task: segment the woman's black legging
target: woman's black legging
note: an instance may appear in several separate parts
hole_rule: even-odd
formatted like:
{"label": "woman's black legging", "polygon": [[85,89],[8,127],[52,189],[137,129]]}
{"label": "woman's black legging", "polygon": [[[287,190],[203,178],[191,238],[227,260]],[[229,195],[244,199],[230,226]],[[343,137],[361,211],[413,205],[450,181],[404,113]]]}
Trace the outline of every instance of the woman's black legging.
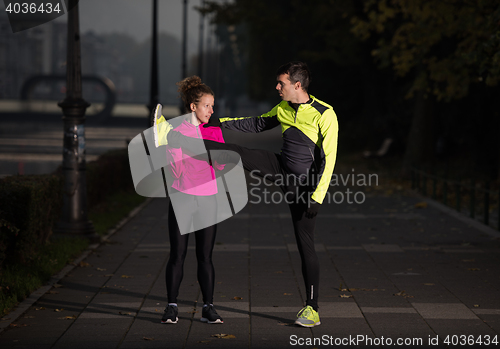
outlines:
{"label": "woman's black legging", "polygon": [[[188,245],[189,234],[181,235],[173,208],[171,202],[169,205],[168,224],[170,243],[170,257],[166,269],[166,277],[167,297],[169,303],[177,303],[177,299],[181,282],[183,278],[183,266],[187,251]],[[213,303],[215,272],[212,260],[212,255],[213,247],[215,242],[217,225],[214,225],[194,232],[196,241],[197,271],[198,281],[202,292],[204,305]]]}

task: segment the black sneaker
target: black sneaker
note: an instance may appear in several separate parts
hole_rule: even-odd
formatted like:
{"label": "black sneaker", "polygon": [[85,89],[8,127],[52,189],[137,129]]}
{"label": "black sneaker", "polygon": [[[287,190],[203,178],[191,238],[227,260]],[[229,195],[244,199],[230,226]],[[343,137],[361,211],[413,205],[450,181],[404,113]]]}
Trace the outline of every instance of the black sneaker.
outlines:
{"label": "black sneaker", "polygon": [[173,305],[169,305],[165,308],[164,313],[160,323],[162,323],[167,324],[165,323],[170,323],[174,324],[177,323],[178,319],[177,314],[178,316],[178,307]]}
{"label": "black sneaker", "polygon": [[213,305],[203,306],[201,321],[206,322],[211,324],[218,323],[223,323],[223,319],[218,315]]}

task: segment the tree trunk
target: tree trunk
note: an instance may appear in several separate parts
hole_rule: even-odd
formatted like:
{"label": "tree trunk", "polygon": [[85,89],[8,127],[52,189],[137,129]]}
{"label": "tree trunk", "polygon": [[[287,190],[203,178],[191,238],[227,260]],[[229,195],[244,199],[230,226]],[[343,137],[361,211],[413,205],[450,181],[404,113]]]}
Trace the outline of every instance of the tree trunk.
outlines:
{"label": "tree trunk", "polygon": [[424,92],[420,91],[415,95],[414,111],[410,131],[407,140],[406,149],[403,161],[403,175],[409,175],[412,167],[419,167],[434,160],[434,150],[435,138],[433,114],[433,101],[432,97],[425,98]]}

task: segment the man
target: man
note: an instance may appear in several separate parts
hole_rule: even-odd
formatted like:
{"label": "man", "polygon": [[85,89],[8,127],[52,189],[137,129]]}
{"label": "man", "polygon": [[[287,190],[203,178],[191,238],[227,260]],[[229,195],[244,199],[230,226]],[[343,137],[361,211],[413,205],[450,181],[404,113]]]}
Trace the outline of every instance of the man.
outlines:
{"label": "man", "polygon": [[[204,127],[221,126],[232,130],[255,133],[264,131],[281,125],[283,141],[283,145],[280,155],[263,150],[249,149],[233,144],[203,141],[207,150],[229,150],[238,153],[246,170],[268,179],[281,180],[280,184],[290,208],[296,240],[302,263],[302,271],[307,294],[306,306],[297,313],[296,325],[312,327],[320,324],[318,310],[319,264],[314,245],[314,231],[317,214],[328,189],[336,159],[338,128],[337,117],[331,106],[319,100],[308,93],[308,87],[311,80],[309,70],[306,64],[301,62],[291,62],[280,67],[277,72],[277,82],[276,89],[283,100],[269,112],[257,117],[211,118]],[[162,139],[171,146],[190,150],[193,140],[174,131],[164,125],[164,119],[157,110],[155,117],[155,139]],[[225,163],[220,159],[216,160],[220,163]],[[283,185],[283,178],[288,180]]]}

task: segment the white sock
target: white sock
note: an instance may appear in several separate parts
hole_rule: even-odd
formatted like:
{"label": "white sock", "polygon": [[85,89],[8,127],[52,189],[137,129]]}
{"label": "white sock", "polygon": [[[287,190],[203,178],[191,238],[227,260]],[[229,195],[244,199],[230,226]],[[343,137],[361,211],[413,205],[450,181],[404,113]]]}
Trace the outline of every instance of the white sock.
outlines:
{"label": "white sock", "polygon": [[177,303],[168,303],[169,306],[172,305],[176,307],[177,307]]}

